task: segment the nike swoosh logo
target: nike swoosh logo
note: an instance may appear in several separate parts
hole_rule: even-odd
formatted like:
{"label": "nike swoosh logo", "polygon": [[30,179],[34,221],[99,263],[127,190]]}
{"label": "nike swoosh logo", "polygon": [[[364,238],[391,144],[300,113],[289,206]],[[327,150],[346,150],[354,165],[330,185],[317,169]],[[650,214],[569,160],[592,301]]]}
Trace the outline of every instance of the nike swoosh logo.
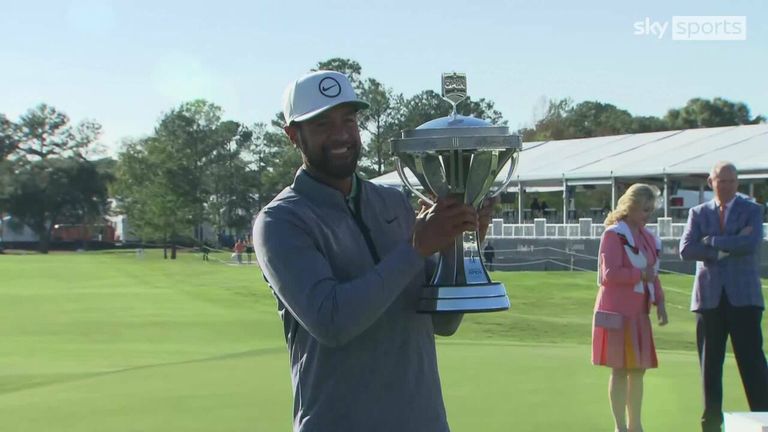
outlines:
{"label": "nike swoosh logo", "polygon": [[388,225],[389,224],[393,222],[398,219],[398,217],[394,217],[394,218],[387,220],[386,218],[385,221]]}
{"label": "nike swoosh logo", "polygon": [[337,85],[334,84],[328,87],[323,86],[321,89],[323,92],[326,92],[331,89],[337,86]]}

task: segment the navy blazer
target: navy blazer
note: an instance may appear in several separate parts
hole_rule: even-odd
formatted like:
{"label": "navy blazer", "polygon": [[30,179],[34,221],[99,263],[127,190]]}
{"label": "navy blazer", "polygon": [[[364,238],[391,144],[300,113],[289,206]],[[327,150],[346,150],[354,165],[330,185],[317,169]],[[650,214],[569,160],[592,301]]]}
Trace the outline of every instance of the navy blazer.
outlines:
{"label": "navy blazer", "polygon": [[[759,271],[760,259],[759,253],[763,236],[763,208],[759,205],[737,195],[728,214],[724,233],[720,228],[719,210],[714,200],[703,203],[690,209],[687,224],[680,242],[680,255],[683,260],[697,260],[696,273],[691,302],[691,311],[717,308],[724,289],[732,306],[756,306],[764,308],[764,301],[761,290],[761,283]],[[739,232],[747,226],[752,226],[752,233],[740,237]],[[712,238],[712,246],[702,244],[701,239],[707,236]],[[728,257],[718,260],[718,250],[730,253]]]}

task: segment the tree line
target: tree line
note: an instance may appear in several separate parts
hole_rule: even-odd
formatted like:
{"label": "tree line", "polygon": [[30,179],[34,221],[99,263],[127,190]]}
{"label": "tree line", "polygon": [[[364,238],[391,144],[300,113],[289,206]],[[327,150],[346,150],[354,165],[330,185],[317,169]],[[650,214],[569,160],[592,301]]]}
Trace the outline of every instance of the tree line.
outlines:
{"label": "tree line", "polygon": [[596,101],[586,101],[576,104],[569,98],[552,100],[548,101],[546,111],[533,127],[519,130],[524,142],[582,138],[625,134],[655,132],[659,131],[756,124],[766,121],[765,117],[760,115],[751,118],[749,107],[741,102],[733,102],[718,97],[711,100],[696,98],[690,99],[684,107],[670,109],[663,117],[645,116],[633,116],[627,111],[610,104]]}
{"label": "tree line", "polygon": [[[40,251],[48,251],[52,227],[60,223],[85,224],[97,222],[111,212],[126,215],[135,234],[143,240],[168,244],[201,242],[200,227],[207,222],[217,232],[243,233],[249,231],[252,215],[290,183],[301,162],[301,156],[282,132],[283,115],[279,111],[270,122],[245,123],[224,118],[222,107],[205,100],[193,100],[180,105],[163,114],[149,136],[125,140],[117,159],[95,157],[99,152],[100,124],[89,120],[73,125],[65,114],[45,104],[32,108],[15,122],[0,113],[0,214],[13,215],[12,220],[29,226],[40,238]],[[746,104],[717,99],[692,99],[682,108],[669,110],[664,117],[637,117],[608,103],[594,102],[573,103],[570,99],[550,100],[543,116],[530,127],[518,130],[525,141],[561,139],[678,129],[760,123],[766,120],[761,116],[752,117]],[[361,65],[352,59],[334,58],[317,63],[313,70],[330,69],[346,73],[362,99],[370,103],[370,109],[360,113],[359,121],[365,143],[360,168],[361,175],[371,178],[393,170],[394,162],[388,151],[388,142],[403,130],[412,129],[430,120],[447,115],[451,108],[437,92],[428,89],[407,98],[374,78],[363,76]],[[490,99],[469,97],[458,106],[459,113],[484,119],[493,124],[506,125],[506,121]]]}

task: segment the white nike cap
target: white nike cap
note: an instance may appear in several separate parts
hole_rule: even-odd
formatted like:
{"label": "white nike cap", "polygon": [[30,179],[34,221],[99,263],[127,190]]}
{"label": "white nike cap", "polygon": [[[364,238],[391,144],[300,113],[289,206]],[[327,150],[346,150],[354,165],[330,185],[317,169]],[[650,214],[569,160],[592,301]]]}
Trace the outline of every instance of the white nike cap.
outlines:
{"label": "white nike cap", "polygon": [[283,113],[286,121],[286,125],[307,120],[340,104],[349,103],[354,105],[359,109],[365,109],[369,107],[368,103],[357,98],[356,94],[347,76],[335,71],[318,71],[305,75],[287,86],[283,102],[284,106]]}

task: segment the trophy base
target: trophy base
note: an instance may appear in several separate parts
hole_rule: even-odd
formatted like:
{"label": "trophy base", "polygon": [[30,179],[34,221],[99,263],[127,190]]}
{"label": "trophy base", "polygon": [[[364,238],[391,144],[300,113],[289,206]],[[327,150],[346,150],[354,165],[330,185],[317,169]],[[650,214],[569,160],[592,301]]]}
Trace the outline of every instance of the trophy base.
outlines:
{"label": "trophy base", "polygon": [[425,313],[471,313],[501,311],[509,309],[510,302],[503,284],[495,282],[484,284],[477,284],[458,286],[426,286],[419,302],[418,312]]}

